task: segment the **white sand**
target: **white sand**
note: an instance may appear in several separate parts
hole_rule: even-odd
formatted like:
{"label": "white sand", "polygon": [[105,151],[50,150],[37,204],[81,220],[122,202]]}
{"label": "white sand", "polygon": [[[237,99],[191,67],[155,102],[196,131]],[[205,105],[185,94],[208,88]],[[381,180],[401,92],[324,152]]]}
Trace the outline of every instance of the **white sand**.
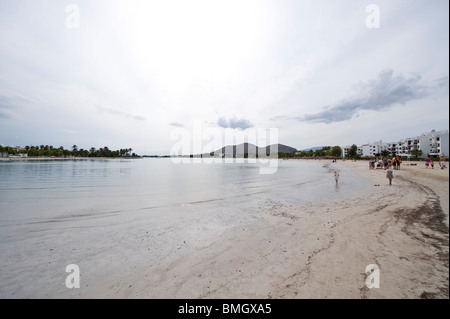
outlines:
{"label": "white sand", "polygon": [[[145,268],[137,269],[127,277],[115,278],[118,289],[107,297],[154,298],[448,298],[448,256],[449,170],[425,169],[423,163],[416,166],[403,165],[401,171],[394,171],[393,186],[388,186],[384,170],[369,170],[367,162],[339,162],[338,166],[351,168],[371,185],[381,184],[342,200],[322,203],[310,206],[289,207],[275,202],[269,207],[253,213],[258,217],[251,227],[229,229],[209,242],[195,245],[182,253],[170,263],[154,269]],[[380,288],[367,289],[365,269],[368,264],[377,264],[380,269]],[[107,287],[100,287],[81,297],[103,297],[107,291]],[[445,223],[438,222],[445,215]]]}
{"label": "white sand", "polygon": [[[325,200],[313,205],[289,206],[279,202],[270,202],[267,206],[256,209],[234,226],[220,225],[208,215],[199,216],[184,227],[183,218],[190,218],[188,213],[175,216],[181,221],[173,228],[170,220],[159,219],[157,225],[142,222],[141,211],[119,217],[114,212],[79,218],[75,217],[51,221],[59,227],[51,228],[48,223],[32,227],[40,236],[27,232],[26,225],[10,226],[23,233],[20,243],[13,244],[14,235],[3,236],[0,297],[5,298],[420,298],[448,298],[448,250],[449,170],[425,169],[423,163],[418,166],[403,165],[401,171],[394,171],[393,186],[388,186],[384,170],[369,170],[367,162],[345,161],[333,165],[351,169],[370,184],[368,189],[336,201]],[[65,286],[65,265],[77,262],[81,269],[81,288],[69,290]],[[365,269],[371,263],[380,267],[380,288],[369,289],[365,285]],[[105,228],[99,227],[96,219],[107,216]],[[62,243],[52,242],[53,238],[60,238]],[[346,175],[341,173],[341,182],[345,182]]]}

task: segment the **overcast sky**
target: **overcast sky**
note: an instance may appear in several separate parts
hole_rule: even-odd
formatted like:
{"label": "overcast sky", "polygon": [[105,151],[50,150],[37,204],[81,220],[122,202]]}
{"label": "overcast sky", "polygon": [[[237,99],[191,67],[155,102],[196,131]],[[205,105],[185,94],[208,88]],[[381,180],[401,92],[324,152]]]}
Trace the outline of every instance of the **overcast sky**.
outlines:
{"label": "overcast sky", "polygon": [[[58,1],[52,0],[0,1],[0,145],[47,145],[70,147],[74,144],[86,149],[92,147],[131,148],[139,154],[168,154],[175,142],[171,137],[175,129],[193,133],[193,122],[202,123],[203,129],[216,128],[224,132],[240,134],[260,128],[278,128],[278,142],[300,149],[316,146],[360,144],[382,140],[388,142],[432,130],[449,129],[449,2],[445,0],[398,1],[330,0],[225,0],[144,1],[86,0]],[[376,11],[365,12],[370,3],[379,7],[379,28],[372,28]]]}

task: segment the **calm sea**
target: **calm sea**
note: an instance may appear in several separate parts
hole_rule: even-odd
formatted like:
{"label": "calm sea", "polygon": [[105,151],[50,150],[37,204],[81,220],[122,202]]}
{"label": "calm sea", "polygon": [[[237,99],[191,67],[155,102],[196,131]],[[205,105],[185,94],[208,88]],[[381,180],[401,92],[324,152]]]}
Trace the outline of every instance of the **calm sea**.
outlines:
{"label": "calm sea", "polygon": [[116,212],[125,213],[135,210],[153,210],[161,208],[191,205],[201,209],[202,204],[210,203],[236,210],[251,208],[268,200],[280,201],[293,204],[321,200],[333,199],[360,189],[365,184],[350,172],[341,172],[340,188],[336,190],[333,177],[334,163],[328,164],[290,160],[280,160],[275,174],[260,174],[260,163],[216,163],[212,164],[200,163],[174,163],[169,159],[137,159],[135,160],[85,160],[63,161],[18,161],[0,162],[0,183],[1,221],[33,219],[46,219],[71,215],[83,215],[102,212]]}
{"label": "calm sea", "polygon": [[[278,202],[288,205],[311,203],[334,199],[352,194],[367,186],[365,182],[354,176],[349,170],[339,169],[336,164],[310,161],[280,160],[275,174],[266,175],[260,174],[260,164],[246,163],[213,164],[199,163],[174,163],[169,159],[33,161],[0,161],[0,293],[0,297],[74,297],[64,285],[65,266],[72,263],[78,264],[83,268],[84,280],[107,281],[106,274],[119,276],[123,268],[116,266],[128,264],[155,267],[184,249],[205,245],[213,240],[217,234],[231,227],[244,227],[259,218],[256,212]],[[341,175],[340,186],[336,189],[333,174],[333,169],[338,169]]]}

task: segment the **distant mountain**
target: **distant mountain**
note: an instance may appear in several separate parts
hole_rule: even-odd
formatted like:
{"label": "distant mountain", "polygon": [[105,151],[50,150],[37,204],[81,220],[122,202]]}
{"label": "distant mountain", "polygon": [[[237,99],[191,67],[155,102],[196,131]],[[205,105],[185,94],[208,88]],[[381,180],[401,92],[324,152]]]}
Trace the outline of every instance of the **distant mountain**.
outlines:
{"label": "distant mountain", "polygon": [[[266,150],[268,150],[272,148],[277,147],[278,151],[279,152],[286,153],[290,153],[295,152],[298,150],[292,147],[281,144],[277,144],[275,145],[271,145],[266,147]],[[267,153],[269,153],[268,151]]]}
{"label": "distant mountain", "polygon": [[282,152],[283,153],[290,153],[298,151],[295,148],[281,144],[275,144],[263,147],[259,147],[253,144],[249,143],[244,143],[237,145],[231,145],[223,147],[220,149],[213,152],[215,156],[221,155],[230,156],[235,156],[247,154],[265,154]]}

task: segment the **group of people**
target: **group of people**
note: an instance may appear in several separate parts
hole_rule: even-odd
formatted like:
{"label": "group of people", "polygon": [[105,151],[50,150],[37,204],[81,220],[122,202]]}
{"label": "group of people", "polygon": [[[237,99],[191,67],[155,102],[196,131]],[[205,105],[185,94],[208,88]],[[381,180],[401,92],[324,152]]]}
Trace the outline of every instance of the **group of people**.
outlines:
{"label": "group of people", "polygon": [[[428,156],[425,159],[425,165],[427,169],[430,165],[433,170],[434,166],[434,163],[432,159]],[[445,160],[446,160],[444,155],[441,155],[439,162],[439,165],[441,169],[442,169],[446,168],[446,164]]]}
{"label": "group of people", "polygon": [[400,165],[402,161],[400,156],[396,156],[392,158],[392,160],[388,160],[385,156],[385,158],[376,158],[372,159],[369,163],[369,169],[376,169],[374,168],[381,169],[386,169],[389,164],[389,161],[390,161],[393,169],[398,170],[400,169]]}
{"label": "group of people", "polygon": [[[392,185],[393,173],[394,169],[398,170],[400,169],[401,159],[398,155],[392,158],[393,159],[381,158],[377,159],[377,158],[372,159],[369,163],[369,169],[382,169],[386,170],[386,177],[389,181],[389,185]],[[378,184],[374,186],[379,186]]]}
{"label": "group of people", "polygon": [[[400,165],[402,161],[400,156],[396,156],[389,160],[386,158],[381,159],[373,158],[369,163],[369,169],[375,169],[375,167],[386,170],[386,177],[389,181],[389,185],[392,185],[393,174],[393,170],[400,170]],[[443,153],[439,161],[440,168],[442,169],[446,168],[446,159]],[[425,159],[425,164],[427,169],[431,165],[432,168],[434,168],[434,163],[428,155]],[[339,182],[339,174],[335,169],[334,173],[334,177],[336,182],[336,187]],[[375,185],[378,186],[380,185]]]}

